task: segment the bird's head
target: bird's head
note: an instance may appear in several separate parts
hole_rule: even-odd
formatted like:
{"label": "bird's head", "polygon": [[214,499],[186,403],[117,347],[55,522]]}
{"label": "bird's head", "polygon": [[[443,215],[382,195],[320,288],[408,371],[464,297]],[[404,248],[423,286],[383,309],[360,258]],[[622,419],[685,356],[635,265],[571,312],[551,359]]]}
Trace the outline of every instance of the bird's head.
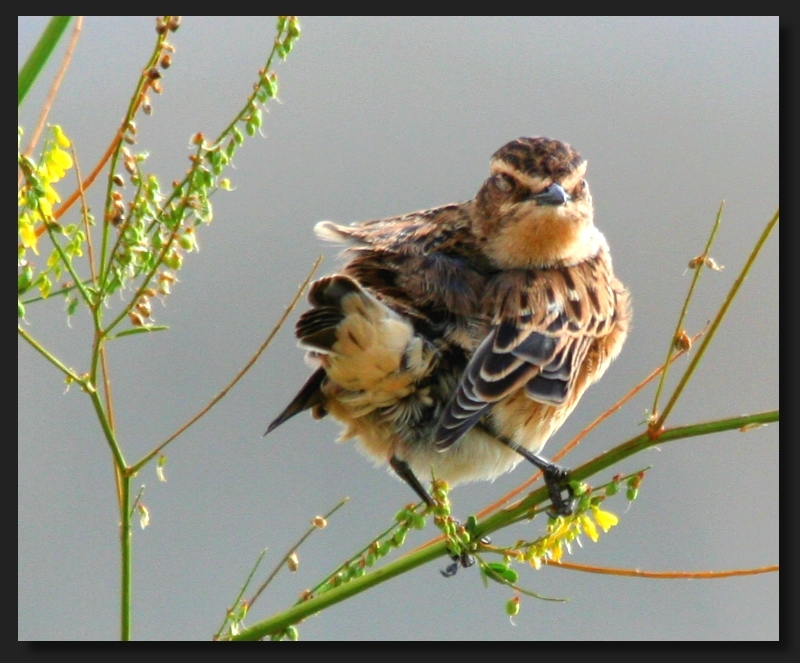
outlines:
{"label": "bird's head", "polygon": [[475,199],[474,233],[479,238],[485,255],[497,268],[506,269],[522,268],[527,269],[576,264],[595,255],[606,242],[594,226],[592,201],[588,186],[584,178],[587,162],[566,143],[542,137],[522,137],[508,143],[495,152],[491,161],[491,176],[484,182]]}

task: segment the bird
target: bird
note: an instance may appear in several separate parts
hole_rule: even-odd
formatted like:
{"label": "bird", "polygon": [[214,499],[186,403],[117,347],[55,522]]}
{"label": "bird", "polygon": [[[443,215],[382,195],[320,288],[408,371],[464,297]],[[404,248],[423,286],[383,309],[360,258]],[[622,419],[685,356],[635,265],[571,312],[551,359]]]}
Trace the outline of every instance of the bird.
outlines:
{"label": "bird", "polygon": [[289,405],[271,423],[265,435],[305,409],[317,420],[329,414],[344,426],[339,441],[355,439],[359,449],[378,466],[386,465],[429,506],[435,503],[421,480],[435,476],[453,486],[464,482],[495,479],[526,459],[542,470],[555,513],[570,514],[571,500],[563,498],[568,472],[539,455],[546,442],[566,420],[589,385],[599,380],[624,345],[631,319],[630,291],[614,276],[608,243],[594,224],[592,198],[585,177],[587,162],[569,144],[543,137],[519,137],[497,150],[490,159],[490,174],[472,200],[396,216],[342,225],[327,221],[316,223],[315,232],[320,239],[345,244],[345,265],[336,273],[313,281],[308,294],[310,308],[300,316],[294,331],[314,372]]}

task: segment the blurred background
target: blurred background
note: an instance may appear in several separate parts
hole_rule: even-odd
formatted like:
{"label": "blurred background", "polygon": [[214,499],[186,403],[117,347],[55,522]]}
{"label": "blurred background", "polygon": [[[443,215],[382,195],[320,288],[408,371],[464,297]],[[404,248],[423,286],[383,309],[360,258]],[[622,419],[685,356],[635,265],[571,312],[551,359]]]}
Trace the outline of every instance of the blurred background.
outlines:
{"label": "blurred background", "polygon": [[[725,270],[703,273],[685,325],[693,335],[713,317],[778,202],[778,18],[300,18],[302,34],[288,60],[277,64],[280,103],[271,104],[260,136],[246,141],[228,172],[236,191],[214,196],[214,223],[198,230],[200,253],[189,255],[165,307],[155,302],[153,317],[171,331],[131,337],[111,344],[109,354],[119,436],[128,463],[156,446],[218,393],[265,339],[319,254],[325,254],[319,275],[336,270],[337,249],[318,242],[311,229],[321,218],[346,223],[471,199],[487,175],[490,154],[510,139],[540,134],[569,142],[586,158],[598,225],[609,241],[617,274],[633,293],[634,321],[624,352],[545,449],[549,456],[662,361],[691,278],[686,263],[702,251],[721,200],[727,202],[712,256]],[[405,484],[374,468],[349,443],[336,445],[337,423],[300,415],[264,439],[261,434],[310,374],[292,332],[301,304],[254,368],[207,416],[167,448],[166,483],[160,483],[151,464],[137,477],[152,524],[134,531],[134,637],[141,639],[208,639],[217,629],[261,549],[269,548],[261,579],[307,528],[311,519],[349,495],[351,501],[299,550],[300,571],[281,574],[248,615],[249,624],[280,610],[386,528],[413,495]],[[521,587],[569,602],[549,603],[526,597],[512,625],[503,608],[513,592],[494,583],[485,589],[475,568],[444,580],[440,560],[322,612],[299,626],[301,639],[546,640],[722,640],[778,639],[778,573],[720,580],[644,580],[519,566]],[[88,400],[24,342],[18,342],[18,639],[118,639],[119,573],[118,524],[111,459]],[[630,459],[592,482],[652,465],[631,508],[622,495],[605,503],[621,522],[595,544],[573,547],[572,562],[656,571],[741,569],[778,563],[778,424],[758,429],[672,442]],[[166,187],[184,174],[194,132],[216,137],[240,108],[266,59],[274,35],[275,17],[187,18],[170,40],[177,49],[150,117],[139,114],[139,149],[151,152],[146,166]],[[669,422],[679,425],[778,408],[778,229],[774,231]],[[153,17],[89,17],[49,119],[73,139],[84,174],[100,159],[126,110],[136,80],[156,42]],[[26,329],[76,371],[87,371],[90,326],[84,311],[67,324],[62,298],[28,307]],[[655,391],[654,384],[591,435],[563,463],[576,466],[640,432]],[[472,514],[531,476],[526,464],[494,482],[460,486],[450,493],[456,515]],[[19,113],[19,122],[30,134],[72,27]],[[46,17],[19,17],[18,59],[23,63],[46,23]],[[537,536],[544,520],[495,535],[497,545]],[[408,550],[437,534],[431,526],[407,539]],[[670,374],[673,387],[688,362],[681,360]],[[90,199],[99,217],[101,183]]]}

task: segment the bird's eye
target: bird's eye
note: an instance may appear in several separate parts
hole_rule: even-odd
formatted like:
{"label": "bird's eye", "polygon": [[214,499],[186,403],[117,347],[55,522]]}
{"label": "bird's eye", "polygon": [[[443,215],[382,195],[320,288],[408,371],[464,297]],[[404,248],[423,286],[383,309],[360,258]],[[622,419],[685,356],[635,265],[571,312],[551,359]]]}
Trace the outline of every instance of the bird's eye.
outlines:
{"label": "bird's eye", "polygon": [[515,184],[514,180],[509,176],[504,174],[500,174],[495,177],[495,183],[498,189],[504,192],[509,192],[514,188]]}

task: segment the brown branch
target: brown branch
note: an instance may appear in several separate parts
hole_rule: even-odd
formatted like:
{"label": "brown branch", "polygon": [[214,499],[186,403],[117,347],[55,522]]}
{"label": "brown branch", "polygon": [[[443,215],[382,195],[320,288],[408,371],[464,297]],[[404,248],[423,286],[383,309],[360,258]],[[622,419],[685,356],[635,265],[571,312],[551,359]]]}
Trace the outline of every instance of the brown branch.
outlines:
{"label": "brown branch", "polygon": [[721,571],[704,571],[694,572],[676,571],[660,572],[644,571],[636,569],[627,569],[600,567],[587,565],[562,562],[556,563],[547,563],[549,567],[561,567],[565,569],[590,573],[610,575],[660,579],[714,579],[738,576],[744,576],[775,572],[779,571],[779,565],[774,565],[749,569],[744,569]]}

